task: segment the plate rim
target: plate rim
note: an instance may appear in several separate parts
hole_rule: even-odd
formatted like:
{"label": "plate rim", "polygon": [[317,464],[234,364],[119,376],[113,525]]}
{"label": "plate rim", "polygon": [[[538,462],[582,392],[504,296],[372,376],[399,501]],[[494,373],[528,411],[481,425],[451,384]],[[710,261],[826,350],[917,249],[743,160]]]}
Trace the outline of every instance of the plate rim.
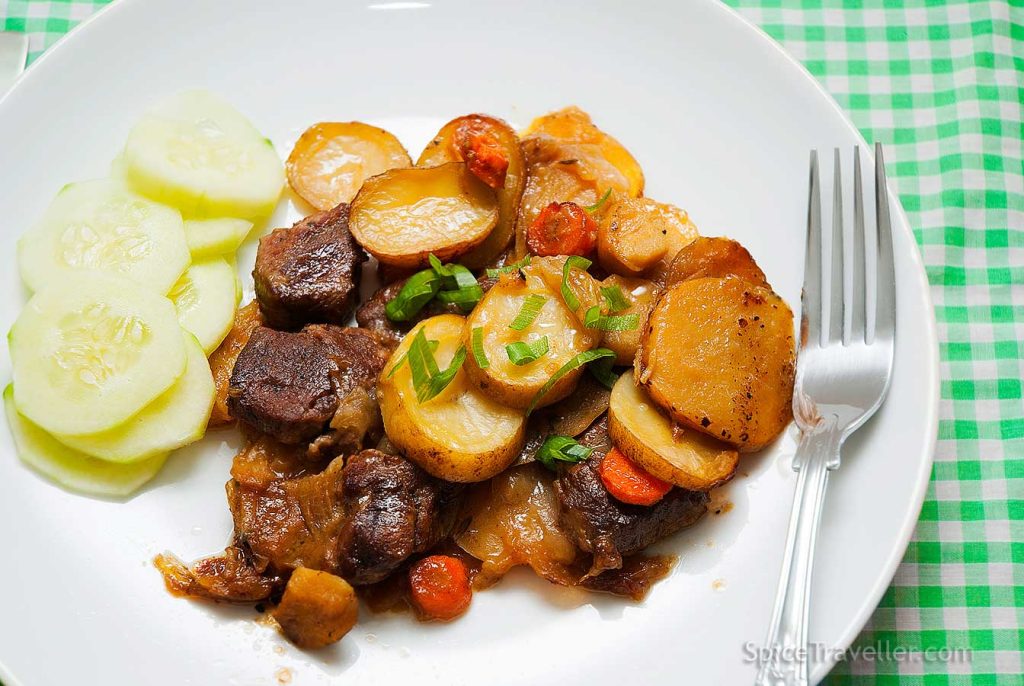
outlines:
{"label": "plate rim", "polygon": [[[934,304],[922,254],[907,213],[890,183],[887,187],[890,208],[894,208],[899,218],[897,230],[904,232],[912,247],[908,256],[916,268],[914,278],[927,312],[925,337],[928,344],[924,351],[930,359],[926,393],[932,402],[922,405],[926,411],[924,453],[920,459],[911,499],[913,506],[899,526],[899,545],[892,549],[885,563],[876,575],[875,582],[834,647],[836,655],[850,647],[877,608],[884,593],[891,584],[916,528],[928,487],[937,444],[940,403],[941,362]],[[864,147],[864,154],[873,161],[873,150],[849,116],[826,89],[801,62],[759,26],[732,7],[719,0],[704,0],[728,21],[734,22],[740,30],[750,32],[752,38],[766,45],[800,74],[827,103],[843,124]],[[37,65],[47,63],[55,52],[61,51],[97,21],[103,21],[106,16],[143,0],[115,0],[95,11],[45,49],[14,81],[0,97],[0,111],[20,86],[38,72]],[[832,670],[837,662],[820,662],[811,665],[810,682],[817,684]],[[0,680],[7,686],[24,686],[23,682],[15,676],[0,657]]]}

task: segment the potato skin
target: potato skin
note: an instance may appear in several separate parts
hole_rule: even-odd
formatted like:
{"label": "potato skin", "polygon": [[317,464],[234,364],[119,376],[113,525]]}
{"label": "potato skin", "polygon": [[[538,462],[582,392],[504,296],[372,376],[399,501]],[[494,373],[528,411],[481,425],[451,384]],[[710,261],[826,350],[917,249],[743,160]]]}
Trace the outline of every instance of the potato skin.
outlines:
{"label": "potato skin", "polygon": [[446,314],[425,320],[412,329],[392,355],[378,382],[378,397],[386,433],[390,442],[409,459],[433,476],[452,482],[472,482],[485,480],[504,470],[519,454],[524,443],[526,423],[524,412],[501,405],[477,389],[467,378],[465,364],[441,393],[431,400],[419,404],[414,391],[408,364],[404,364],[391,375],[392,369],[407,351],[416,333],[424,327],[427,339],[439,341],[435,357],[439,366],[445,368],[461,343],[465,320],[462,316]]}
{"label": "potato skin", "polygon": [[645,279],[625,277],[613,274],[602,281],[602,287],[618,287],[631,306],[627,309],[614,314],[619,315],[638,314],[639,322],[635,329],[619,331],[604,331],[601,346],[616,352],[616,365],[631,365],[634,361],[651,307],[661,289],[654,282]]}
{"label": "potato skin", "polygon": [[652,399],[679,423],[715,437],[744,451],[756,451],[774,440],[792,418],[791,407],[796,358],[793,314],[785,302],[771,291],[734,276],[719,278],[698,278],[681,282],[663,291],[652,308],[635,362],[636,378]]}
{"label": "potato skin", "polygon": [[436,167],[426,168],[393,169],[366,180],[350,208],[349,228],[355,240],[381,263],[393,267],[416,268],[427,264],[431,253],[443,261],[454,260],[482,243],[492,231],[498,220],[498,202],[494,190],[468,171],[464,163],[453,162]]}
{"label": "potato skin", "polygon": [[664,282],[664,274],[678,251],[697,237],[697,229],[684,210],[669,204],[657,202],[648,198],[626,198],[617,198],[602,214],[598,235],[598,259],[602,267],[613,273],[629,276],[644,276],[659,282]]}
{"label": "potato skin", "polygon": [[746,248],[736,241],[725,237],[699,237],[680,250],[671,263],[666,272],[665,285],[669,286],[694,278],[737,276],[744,279],[754,285],[771,289],[765,275]]}
{"label": "potato skin", "polygon": [[498,190],[499,216],[496,226],[482,243],[460,258],[460,263],[471,269],[481,268],[490,264],[509,246],[514,237],[516,221],[526,179],[526,165],[518,135],[512,127],[501,119],[481,114],[471,114],[454,119],[443,126],[422,152],[416,164],[421,167],[435,166],[453,161],[463,161],[453,145],[453,139],[460,126],[472,126],[488,132],[500,142],[508,160],[504,186]]}

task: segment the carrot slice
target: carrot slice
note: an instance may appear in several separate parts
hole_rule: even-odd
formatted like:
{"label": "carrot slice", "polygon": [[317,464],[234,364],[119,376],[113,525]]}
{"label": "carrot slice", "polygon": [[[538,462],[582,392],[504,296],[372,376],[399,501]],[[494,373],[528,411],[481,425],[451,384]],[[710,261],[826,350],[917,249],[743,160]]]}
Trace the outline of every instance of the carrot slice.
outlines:
{"label": "carrot slice", "polygon": [[587,255],[593,252],[597,242],[598,226],[585,209],[572,202],[557,203],[553,202],[546,206],[528,228],[526,240],[527,246],[532,254],[539,256],[568,255]]}
{"label": "carrot slice", "polygon": [[448,621],[462,614],[468,607],[471,601],[472,593],[468,571],[464,563],[456,557],[441,555],[432,555],[418,561],[409,569],[410,591],[411,601],[424,617],[430,619]]}
{"label": "carrot slice", "polygon": [[605,487],[614,498],[628,504],[648,506],[657,503],[671,490],[672,485],[653,476],[628,458],[619,450],[613,447],[606,455],[599,465],[599,473]]}
{"label": "carrot slice", "polygon": [[509,164],[509,160],[500,140],[494,134],[487,130],[485,121],[467,120],[458,127],[452,139],[452,145],[461,159],[466,162],[470,172],[496,190],[503,188]]}

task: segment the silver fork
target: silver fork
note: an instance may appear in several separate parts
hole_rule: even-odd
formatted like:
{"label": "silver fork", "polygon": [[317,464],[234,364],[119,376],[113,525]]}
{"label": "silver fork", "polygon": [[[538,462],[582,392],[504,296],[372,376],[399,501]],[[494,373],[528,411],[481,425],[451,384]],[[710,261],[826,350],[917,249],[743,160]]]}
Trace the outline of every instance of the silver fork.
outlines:
{"label": "silver fork", "polygon": [[866,231],[859,148],[854,150],[853,224],[844,221],[840,152],[835,149],[831,236],[822,234],[821,197],[817,150],[811,153],[808,229],[802,302],[801,338],[793,403],[794,418],[802,433],[793,464],[798,476],[781,576],[767,642],[756,681],[756,686],[804,686],[808,681],[809,655],[807,641],[811,574],[815,544],[829,471],[839,468],[841,443],[875,413],[886,396],[892,370],[896,312],[892,235],[882,148],[875,144],[875,232]]}

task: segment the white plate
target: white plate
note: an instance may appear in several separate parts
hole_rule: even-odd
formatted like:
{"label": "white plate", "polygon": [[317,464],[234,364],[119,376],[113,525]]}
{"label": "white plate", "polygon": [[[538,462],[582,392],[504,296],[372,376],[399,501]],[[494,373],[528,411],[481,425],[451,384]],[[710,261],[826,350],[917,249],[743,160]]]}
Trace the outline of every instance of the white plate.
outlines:
{"label": "white plate", "polygon": [[[161,96],[187,88],[208,87],[235,103],[286,154],[299,132],[314,121],[358,119],[385,126],[400,136],[414,156],[442,122],[469,111],[490,112],[523,126],[534,115],[575,102],[633,151],[647,174],[649,196],[687,207],[704,233],[732,235],[746,244],[787,302],[799,307],[808,149],[864,144],[854,128],[805,71],[758,31],[718,4],[701,1],[651,3],[451,0],[363,4],[318,0],[125,0],[111,6],[42,57],[0,104],[0,253],[3,257],[0,329],[7,330],[25,300],[13,260],[14,244],[64,183],[103,174],[141,110]],[[734,506],[662,546],[683,556],[679,567],[641,606],[553,587],[524,573],[514,574],[495,590],[478,594],[468,615],[451,625],[426,627],[403,616],[365,616],[342,644],[313,655],[296,650],[246,609],[217,607],[170,598],[149,560],[166,548],[188,559],[222,549],[231,531],[223,490],[237,437],[221,432],[175,456],[156,483],[124,504],[65,494],[17,463],[6,427],[0,433],[0,537],[7,555],[0,567],[0,588],[6,589],[0,620],[0,676],[9,684],[272,684],[290,675],[296,684],[325,683],[343,673],[344,683],[440,683],[541,684],[741,684],[753,679],[744,644],[763,641],[773,599],[793,487],[791,432],[771,450],[745,460],[725,495]],[[900,335],[892,390],[884,410],[848,443],[842,470],[832,479],[817,559],[810,639],[841,649],[856,636],[889,582],[914,526],[928,478],[937,414],[937,343],[922,265],[903,212],[895,212]],[[282,206],[278,224],[297,214]],[[0,378],[10,378],[6,353]]]}

